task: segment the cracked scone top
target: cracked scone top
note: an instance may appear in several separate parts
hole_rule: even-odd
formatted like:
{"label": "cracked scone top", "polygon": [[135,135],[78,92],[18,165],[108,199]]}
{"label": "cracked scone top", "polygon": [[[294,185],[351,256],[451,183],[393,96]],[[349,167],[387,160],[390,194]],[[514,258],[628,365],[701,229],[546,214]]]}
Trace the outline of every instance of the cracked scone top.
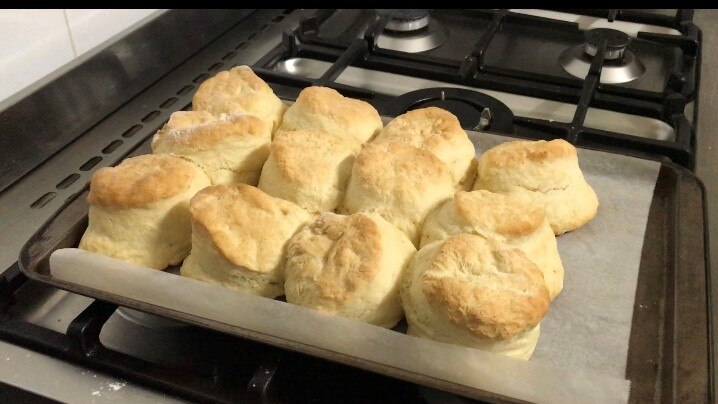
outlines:
{"label": "cracked scone top", "polygon": [[477,190],[470,192],[458,192],[450,199],[429,214],[422,230],[421,247],[435,241],[445,239],[458,234],[474,234],[486,238],[497,239],[521,250],[542,270],[551,299],[555,297],[563,288],[564,269],[558,251],[556,239],[546,217],[545,209],[527,197],[499,194],[484,190]]}
{"label": "cracked scone top", "polygon": [[300,227],[312,219],[310,213],[291,202],[270,196],[255,187],[244,184],[208,186],[192,198],[190,205],[192,220],[192,251],[182,265],[181,275],[248,293],[272,298],[283,294],[284,269],[288,241]]}
{"label": "cracked scone top", "polygon": [[435,107],[428,107],[410,111],[395,118],[387,124],[374,141],[375,143],[385,141],[400,141],[431,152],[449,167],[456,188],[460,190],[466,190],[470,189],[474,181],[476,173],[476,151],[466,132],[462,128],[457,117],[448,111]]}
{"label": "cracked scone top", "polygon": [[545,208],[553,233],[557,235],[577,229],[595,217],[599,203],[594,191],[584,178],[579,166],[577,152],[574,146],[562,139],[549,141],[514,141],[503,143],[486,151],[479,160],[477,179],[473,189],[483,189],[498,193],[527,196]]}
{"label": "cracked scone top", "polygon": [[402,285],[401,296],[408,325],[408,334],[437,341],[482,349],[521,359],[529,359],[536,345],[539,334],[539,324],[549,308],[549,297],[541,271],[523,252],[500,241],[473,235],[462,234],[424,246],[413,257]]}
{"label": "cracked scone top", "polygon": [[270,124],[270,130],[276,129],[281,122],[283,114],[286,108],[282,102],[274,93],[270,86],[260,78],[247,66],[238,66],[226,71],[222,71],[202,83],[193,97],[192,106],[195,111],[206,111],[212,115],[229,114],[247,114],[255,116]]}
{"label": "cracked scone top", "polygon": [[177,156],[196,164],[207,174],[213,185],[240,183],[257,185],[262,168],[268,156],[271,139],[271,127],[261,119],[248,115],[229,115],[217,120],[209,120],[208,116],[196,113],[191,115],[185,114],[170,120],[166,126],[155,134],[152,141],[153,154],[169,154]]}

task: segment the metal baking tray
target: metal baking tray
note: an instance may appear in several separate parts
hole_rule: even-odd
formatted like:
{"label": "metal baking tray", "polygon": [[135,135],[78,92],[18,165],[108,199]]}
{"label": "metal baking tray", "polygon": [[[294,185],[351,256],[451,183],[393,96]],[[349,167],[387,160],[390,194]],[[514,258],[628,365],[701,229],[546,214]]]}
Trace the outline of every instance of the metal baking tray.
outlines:
{"label": "metal baking tray", "polygon": [[[710,307],[707,251],[704,193],[702,185],[693,173],[675,164],[665,162],[661,165],[651,204],[643,245],[631,329],[625,378],[631,381],[630,402],[655,401],[668,402],[689,401],[705,401],[712,398],[709,320]],[[86,186],[83,191],[71,197],[55,215],[27,242],[20,255],[19,266],[28,277],[66,290],[127,307],[256,340],[300,352],[475,398],[502,401],[511,399],[446,381],[364,360],[277,338],[259,336],[255,333],[208,319],[148,304],[126,297],[108,293],[77,283],[71,283],[52,277],[49,266],[49,256],[57,249],[77,246],[87,224],[88,207],[85,201],[88,190]]]}

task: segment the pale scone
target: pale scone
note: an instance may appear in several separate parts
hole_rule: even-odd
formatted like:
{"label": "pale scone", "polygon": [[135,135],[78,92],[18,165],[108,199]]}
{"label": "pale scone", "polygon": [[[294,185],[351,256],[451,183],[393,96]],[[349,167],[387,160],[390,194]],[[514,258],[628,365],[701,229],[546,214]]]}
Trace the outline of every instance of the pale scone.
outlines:
{"label": "pale scone", "polygon": [[429,107],[410,111],[402,115],[398,116],[388,123],[374,141],[375,142],[398,140],[434,153],[449,168],[456,188],[460,190],[469,190],[474,182],[477,164],[475,147],[461,126],[458,119],[451,113],[438,107]]}
{"label": "pale scone", "polygon": [[546,209],[548,219],[554,234],[559,235],[578,228],[585,224],[595,217],[599,203],[595,192],[585,180],[578,163],[577,152],[574,146],[562,139],[548,141],[512,141],[501,144],[485,152],[481,157],[478,167],[478,176],[473,189],[483,189],[498,193],[523,195],[532,199]]}
{"label": "pale scone", "polygon": [[563,289],[564,270],[558,251],[556,239],[547,220],[544,208],[526,197],[498,194],[483,190],[470,192],[459,192],[428,215],[422,230],[421,246],[459,234],[474,234],[486,238],[497,239],[521,250],[542,270],[551,300]]}
{"label": "pale scone", "polygon": [[454,194],[453,182],[448,168],[431,152],[397,141],[368,144],[358,155],[354,164],[344,200],[340,206],[339,213],[348,214],[363,212],[377,213],[402,231],[415,245],[419,244],[420,231],[424,221],[429,212]]}
{"label": "pale scone", "polygon": [[356,141],[335,136],[322,132],[301,130],[277,134],[271,144],[269,157],[263,167],[258,187],[269,194],[295,203],[311,212],[334,211],[343,198],[356,154],[360,151],[360,146]]}
{"label": "pale scone", "polygon": [[270,124],[270,130],[276,129],[282,121],[282,116],[286,108],[282,102],[274,93],[272,89],[247,66],[238,66],[226,71],[222,71],[202,83],[194,95],[192,102],[193,110],[198,111],[206,111],[212,115],[229,114],[246,114],[256,116]]}
{"label": "pale scone", "polygon": [[226,115],[223,114],[216,116],[206,111],[176,111],[170,115],[168,122],[157,132],[165,133],[176,130],[194,126],[222,119],[226,119]]}
{"label": "pale scone", "polygon": [[547,312],[549,305],[549,296],[540,270],[523,252],[497,240],[489,240],[473,235],[458,235],[445,240],[433,242],[418,251],[410,263],[401,291],[401,296],[408,325],[408,334],[441,342],[477,348],[521,359],[529,359],[538,341],[540,321]]}
{"label": "pale scone", "polygon": [[201,167],[210,179],[213,185],[240,183],[254,185],[258,183],[262,168],[268,156],[271,139],[271,128],[267,123],[256,117],[248,115],[230,115],[218,120],[213,120],[176,129],[162,129],[155,134],[152,141],[153,154],[171,154],[187,160]]}
{"label": "pale scone", "polygon": [[257,188],[244,184],[210,186],[193,197],[190,204],[192,219],[192,251],[181,267],[181,275],[248,293],[273,298],[283,294],[284,270],[288,242],[300,227],[312,219],[310,213],[290,202],[269,196]]}
{"label": "pale scone", "polygon": [[188,201],[200,190],[210,185],[209,179],[198,167],[182,159],[167,155],[142,155],[126,159],[116,167],[100,168],[92,177],[87,201],[89,205],[89,224],[79,244],[79,248],[156,269],[162,269],[180,262],[189,254],[191,243],[191,220]]}
{"label": "pale scone", "polygon": [[383,327],[390,328],[397,324],[404,315],[399,295],[400,283],[406,266],[415,249],[413,245],[402,232],[376,214],[363,213],[346,216],[325,212],[293,237],[289,245],[286,269],[285,294],[288,302],[315,309],[327,313],[356,319]]}
{"label": "pale scone", "polygon": [[343,138],[354,139],[363,144],[375,137],[381,130],[383,126],[381,118],[375,108],[369,104],[361,100],[344,97],[334,89],[323,87],[314,86],[305,88],[297,97],[296,102],[289,107],[284,115],[282,123],[277,132],[304,130],[320,131]]}

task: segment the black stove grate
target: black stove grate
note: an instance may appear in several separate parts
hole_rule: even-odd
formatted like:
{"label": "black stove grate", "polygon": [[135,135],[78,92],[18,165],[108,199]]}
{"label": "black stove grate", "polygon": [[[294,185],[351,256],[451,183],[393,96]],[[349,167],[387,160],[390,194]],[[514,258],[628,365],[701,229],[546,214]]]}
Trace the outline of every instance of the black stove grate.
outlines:
{"label": "black stove grate", "polygon": [[[507,23],[549,27],[579,34],[578,24],[501,10],[483,10],[467,11],[473,18],[488,21],[489,27],[475,43],[470,53],[460,60],[382,49],[376,46],[377,38],[388,21],[388,17],[377,17],[367,28],[362,38],[356,38],[356,33],[346,31],[336,37],[326,38],[319,34],[323,23],[333,14],[333,10],[324,10],[303,19],[296,31],[284,33],[283,42],[252,66],[259,76],[271,83],[282,98],[293,99],[303,87],[314,85],[330,86],[348,96],[361,98],[371,103],[384,115],[396,115],[406,111],[394,111],[395,97],[333,82],[349,66],[353,66],[411,76],[552,100],[578,105],[572,122],[559,122],[518,116],[514,118],[515,136],[536,139],[563,138],[579,146],[642,156],[662,156],[691,169],[695,165],[694,129],[685,113],[687,103],[695,100],[700,67],[700,32],[692,22],[692,11],[678,10],[673,18],[619,10],[609,12],[617,20],[653,22],[679,30],[683,34],[678,36],[639,32],[639,39],[667,45],[677,52],[676,61],[690,60],[691,71],[685,71],[685,64],[677,62],[669,71],[665,88],[655,93],[598,82],[604,62],[603,53],[598,54],[585,80],[536,75],[523,72],[503,70],[485,64],[484,57],[496,33]],[[590,107],[638,115],[663,121],[675,130],[675,140],[661,140],[645,138],[587,127],[583,122]],[[296,57],[306,57],[331,62],[331,67],[317,80],[274,71],[277,62]]]}

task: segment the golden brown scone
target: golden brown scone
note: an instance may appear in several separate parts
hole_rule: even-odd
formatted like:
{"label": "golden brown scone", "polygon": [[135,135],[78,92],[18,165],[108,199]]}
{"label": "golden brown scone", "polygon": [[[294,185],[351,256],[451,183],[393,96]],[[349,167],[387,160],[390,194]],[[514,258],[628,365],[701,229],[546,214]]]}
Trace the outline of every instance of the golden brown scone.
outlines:
{"label": "golden brown scone", "polygon": [[259,179],[263,165],[268,157],[271,138],[271,128],[267,123],[256,117],[248,115],[231,115],[220,119],[172,130],[161,130],[154,135],[152,142],[153,154],[171,154],[190,161],[202,168],[210,179],[213,185],[230,184],[239,182],[256,185]]}
{"label": "golden brown scone", "polygon": [[301,130],[308,130],[325,132],[343,138],[353,138],[361,143],[365,143],[377,135],[383,127],[383,121],[374,107],[363,101],[342,96],[335,89],[314,86],[305,88],[299,95],[295,103],[287,109],[278,132]]}
{"label": "golden brown scone", "polygon": [[244,184],[234,184],[208,187],[193,197],[190,206],[192,217],[192,251],[181,267],[181,275],[248,293],[273,298],[283,294],[284,266],[286,259],[286,248],[289,240],[300,227],[311,220],[311,214],[290,202],[269,196],[257,188]]}
{"label": "golden brown scone", "polygon": [[458,235],[445,240],[434,242],[420,249],[415,255],[409,266],[401,292],[401,296],[409,327],[408,334],[443,342],[477,348],[527,360],[533,352],[539,336],[539,323],[548,310],[549,296],[540,270],[523,252],[497,240],[489,240],[473,235]]}
{"label": "golden brown scone", "polygon": [[472,234],[504,242],[521,250],[542,270],[551,300],[563,289],[564,270],[559,254],[555,237],[548,222],[544,208],[526,197],[498,194],[483,190],[470,192],[459,192],[428,215],[422,230],[421,246],[459,234]]}
{"label": "golden brown scone", "polygon": [[191,226],[189,208],[190,198],[197,192],[210,184],[209,179],[198,167],[179,158],[167,155],[144,155],[125,159],[119,166],[102,168],[93,174],[87,200],[89,206],[89,225],[80,242],[79,248],[156,269],[162,269],[182,261],[190,251]]}
{"label": "golden brown scone", "polygon": [[474,182],[477,162],[475,148],[455,116],[448,111],[435,107],[416,109],[396,117],[386,125],[374,142],[393,140],[398,140],[434,153],[450,170],[456,188],[460,190],[469,190]]}
{"label": "golden brown scone", "polygon": [[375,212],[404,232],[414,245],[418,245],[422,225],[429,212],[453,195],[454,191],[452,178],[447,167],[432,153],[401,142],[389,141],[378,143],[370,143],[357,155],[344,200],[340,206],[339,213],[348,214],[362,212]]}
{"label": "golden brown scone", "polygon": [[222,71],[202,83],[193,97],[192,106],[195,111],[206,111],[213,115],[228,114],[245,114],[257,116],[271,125],[271,130],[276,129],[282,121],[282,116],[286,108],[282,102],[274,93],[272,89],[247,66],[238,66],[226,71]]}
{"label": "golden brown scone", "polygon": [[485,152],[479,161],[478,174],[474,189],[484,189],[494,192],[506,194],[517,194],[529,197],[546,209],[548,219],[554,234],[559,235],[580,227],[595,217],[599,204],[595,192],[585,180],[578,163],[577,152],[574,146],[562,139],[547,141],[514,141],[501,144]]}
{"label": "golden brown scone", "polygon": [[416,249],[403,233],[376,214],[363,213],[346,216],[325,212],[293,237],[289,245],[286,269],[285,294],[288,302],[315,309],[323,312],[351,318],[388,328],[395,326],[403,316],[403,312],[399,295],[400,281],[407,263]]}
{"label": "golden brown scone", "polygon": [[360,146],[355,140],[335,136],[322,132],[299,130],[301,131],[284,132],[276,135],[271,145],[269,157],[263,167],[258,187],[269,194],[295,203],[311,212],[334,211],[343,198],[356,154],[359,152]]}

